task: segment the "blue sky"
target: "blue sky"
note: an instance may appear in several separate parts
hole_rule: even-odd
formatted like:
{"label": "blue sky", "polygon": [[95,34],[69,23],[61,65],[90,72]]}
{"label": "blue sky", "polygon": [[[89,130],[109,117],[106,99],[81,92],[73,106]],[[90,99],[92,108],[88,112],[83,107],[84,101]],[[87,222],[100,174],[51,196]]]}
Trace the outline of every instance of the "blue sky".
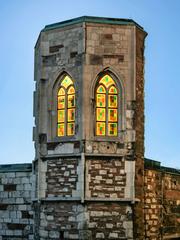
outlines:
{"label": "blue sky", "polygon": [[1,133],[0,142],[0,164],[30,162],[34,159],[34,152],[32,140],[32,128],[34,121],[32,112],[33,104],[32,93],[34,89],[33,73],[34,69],[34,48],[39,32],[45,25],[85,15],[106,17],[131,18],[141,25],[148,33],[146,40],[146,46],[145,55],[146,59],[145,74],[145,113],[146,117],[145,132],[145,156],[162,162],[162,165],[170,166],[180,168],[180,63],[179,59],[180,53],[180,0],[107,0],[65,0],[33,0],[29,1],[25,0],[7,0],[0,2],[0,49],[1,53],[0,62],[0,107],[1,111],[0,124]]}

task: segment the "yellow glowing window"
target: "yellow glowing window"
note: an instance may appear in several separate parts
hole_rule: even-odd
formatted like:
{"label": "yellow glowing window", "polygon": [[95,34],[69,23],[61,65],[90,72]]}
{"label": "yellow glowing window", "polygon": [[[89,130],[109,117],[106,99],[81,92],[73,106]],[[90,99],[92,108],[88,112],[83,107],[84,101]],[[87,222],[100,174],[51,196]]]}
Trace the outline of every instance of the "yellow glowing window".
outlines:
{"label": "yellow glowing window", "polygon": [[100,85],[97,89],[97,93],[106,93],[106,91],[104,87],[102,86],[104,85]]}
{"label": "yellow glowing window", "polygon": [[72,95],[68,95],[68,108],[75,107],[75,95],[74,94]]}
{"label": "yellow glowing window", "polygon": [[65,96],[58,96],[58,109],[64,109],[65,107]]}
{"label": "yellow glowing window", "polygon": [[58,122],[58,136],[64,136],[64,124],[59,124]]}
{"label": "yellow glowing window", "polygon": [[69,76],[65,76],[61,84],[61,86],[62,86],[66,89],[71,85],[73,85],[73,82]]}
{"label": "yellow glowing window", "polygon": [[57,95],[57,135],[58,137],[67,136],[71,136],[75,134],[75,90],[73,81],[67,74],[63,79],[58,90]]}
{"label": "yellow glowing window", "polygon": [[101,78],[100,79],[96,88],[96,135],[99,136],[117,136],[118,132],[118,92],[116,84],[112,77],[110,75],[106,74]]}
{"label": "yellow glowing window", "polygon": [[105,123],[103,122],[97,122],[96,125],[96,135],[101,136],[105,136],[106,126],[105,128]]}
{"label": "yellow glowing window", "polygon": [[106,120],[106,116],[105,112],[106,114],[106,109],[104,108],[96,108],[96,110],[97,114],[96,112],[97,117],[97,121],[105,121]]}
{"label": "yellow glowing window", "polygon": [[109,93],[113,94],[117,94],[117,90],[116,87],[112,86],[111,88],[110,86]]}
{"label": "yellow glowing window", "polygon": [[68,94],[74,94],[75,92],[75,90],[73,86],[71,86],[68,91]]}
{"label": "yellow glowing window", "polygon": [[109,95],[108,98],[108,107],[115,108],[117,108],[117,95]]}
{"label": "yellow glowing window", "polygon": [[75,133],[74,128],[75,124],[73,123],[68,123],[67,128],[67,135],[69,136],[74,135],[74,131]]}
{"label": "yellow glowing window", "polygon": [[117,122],[117,109],[108,109],[108,121],[111,122]]}
{"label": "yellow glowing window", "polygon": [[58,110],[58,123],[64,123],[65,121],[65,110]]}
{"label": "yellow glowing window", "polygon": [[108,123],[108,135],[111,136],[117,136],[117,123]]}
{"label": "yellow glowing window", "polygon": [[75,110],[73,107],[72,109],[68,109],[68,122],[71,122],[75,120]]}
{"label": "yellow glowing window", "polygon": [[104,94],[97,94],[96,97],[97,107],[105,107],[106,103],[106,95]]}
{"label": "yellow glowing window", "polygon": [[101,83],[107,88],[108,88],[112,85],[114,84],[115,86],[115,83],[113,79],[110,77],[112,76],[106,75],[100,79],[99,83]]}
{"label": "yellow glowing window", "polygon": [[65,95],[65,90],[62,88],[60,88],[58,92],[58,96],[63,95]]}

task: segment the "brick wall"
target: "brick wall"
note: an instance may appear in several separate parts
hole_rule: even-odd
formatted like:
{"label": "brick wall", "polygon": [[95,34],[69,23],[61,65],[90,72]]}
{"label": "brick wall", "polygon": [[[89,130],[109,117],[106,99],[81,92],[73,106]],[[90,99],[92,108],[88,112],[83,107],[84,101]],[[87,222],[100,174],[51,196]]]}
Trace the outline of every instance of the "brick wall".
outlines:
{"label": "brick wall", "polygon": [[39,209],[40,215],[40,224],[35,239],[39,239],[39,238],[44,240],[53,239],[79,239],[79,231],[81,230],[84,211],[84,207],[76,202],[45,202],[40,205]]}
{"label": "brick wall", "polygon": [[92,239],[133,239],[132,224],[132,211],[131,207],[125,204],[119,203],[112,203],[108,202],[106,203],[94,203],[88,204],[87,209],[88,209],[89,217],[89,221],[88,225],[91,232]]}
{"label": "brick wall", "polygon": [[40,215],[40,226],[38,232],[39,236],[35,239],[41,238],[45,240],[50,239],[80,239],[84,240],[103,239],[132,239],[132,213],[131,206],[126,204],[118,203],[98,203],[96,202],[92,203],[88,203],[85,205],[78,202],[64,202],[62,201],[60,205],[58,202],[46,202],[42,203],[39,209]]}
{"label": "brick wall", "polygon": [[161,167],[159,162],[152,161],[146,160],[145,165],[145,232],[147,240],[172,239],[180,239],[180,171],[173,169],[169,168]]}
{"label": "brick wall", "polygon": [[23,239],[25,240],[29,239],[33,239],[33,211],[31,205],[32,183],[32,168],[31,164],[16,164],[12,165],[1,165],[0,168],[0,240],[10,240],[8,239],[15,240]]}
{"label": "brick wall", "polygon": [[123,159],[119,160],[118,158],[116,159],[98,160],[87,160],[86,163],[86,171],[87,180],[86,185],[88,189],[86,189],[87,195],[90,198],[108,198],[113,199],[124,198],[125,196],[124,194],[126,182],[126,175],[124,167],[124,161]]}
{"label": "brick wall", "polygon": [[78,159],[62,158],[61,159],[53,160],[49,160],[47,164],[47,171],[46,175],[47,187],[46,196],[49,197],[56,197],[60,196],[65,197],[72,197],[73,193],[73,189],[74,191],[76,190],[76,186],[78,179],[77,168],[78,170]]}

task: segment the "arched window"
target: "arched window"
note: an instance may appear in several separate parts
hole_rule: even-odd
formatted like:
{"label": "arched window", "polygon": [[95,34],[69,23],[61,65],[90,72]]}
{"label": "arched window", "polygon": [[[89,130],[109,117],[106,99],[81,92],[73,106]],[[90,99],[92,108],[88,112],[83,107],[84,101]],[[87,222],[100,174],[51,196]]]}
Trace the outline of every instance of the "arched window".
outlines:
{"label": "arched window", "polygon": [[74,84],[71,78],[67,75],[63,78],[63,79],[58,90],[57,97],[57,135],[58,137],[67,136],[71,136],[75,134],[75,91]]}
{"label": "arched window", "polygon": [[117,136],[118,134],[118,94],[117,87],[115,82],[110,75],[106,74],[101,78],[100,79],[96,88],[96,135],[99,136]]}

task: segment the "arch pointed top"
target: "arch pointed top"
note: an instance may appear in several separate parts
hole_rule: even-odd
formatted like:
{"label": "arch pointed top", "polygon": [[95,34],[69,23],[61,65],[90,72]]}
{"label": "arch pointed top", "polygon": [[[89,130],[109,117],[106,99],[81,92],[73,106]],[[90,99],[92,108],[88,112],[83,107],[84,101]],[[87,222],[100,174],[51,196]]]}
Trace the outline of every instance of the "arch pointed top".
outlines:
{"label": "arch pointed top", "polygon": [[61,87],[62,85],[66,90],[72,83],[73,85],[73,82],[71,78],[67,75],[66,74],[61,83]]}
{"label": "arch pointed top", "polygon": [[115,83],[111,76],[109,74],[105,74],[100,80],[99,83],[105,84],[103,85],[107,88],[108,88],[112,85],[115,85]]}

